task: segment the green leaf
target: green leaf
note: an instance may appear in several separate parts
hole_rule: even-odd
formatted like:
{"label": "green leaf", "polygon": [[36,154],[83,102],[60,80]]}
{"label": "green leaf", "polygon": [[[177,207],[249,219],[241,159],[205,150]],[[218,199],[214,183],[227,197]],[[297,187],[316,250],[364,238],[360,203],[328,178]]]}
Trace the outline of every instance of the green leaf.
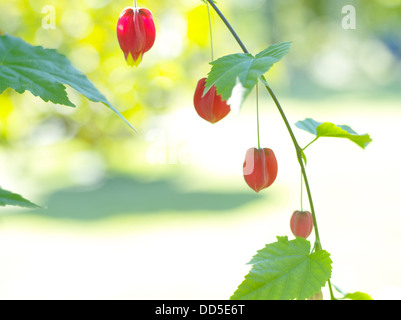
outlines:
{"label": "green leaf", "polygon": [[228,55],[222,57],[210,63],[212,68],[208,75],[205,88],[204,94],[214,85],[218,94],[226,101],[231,97],[239,100],[235,102],[240,106],[250,92],[257,83],[259,77],[268,71],[272,65],[280,60],[289,52],[290,46],[290,42],[284,42],[282,43],[273,45],[262,51],[255,56],[250,54],[240,53]]}
{"label": "green leaf", "polygon": [[359,146],[364,149],[372,140],[368,134],[360,134],[356,133],[353,129],[346,125],[336,125],[330,122],[318,122],[310,118],[308,118],[302,121],[298,121],[295,126],[312,134],[317,136],[317,138],[322,137],[329,137],[346,138],[355,143]]}
{"label": "green leaf", "polygon": [[267,245],[255,255],[249,263],[254,265],[253,267],[230,299],[235,300],[278,300],[305,299],[310,297],[320,290],[331,276],[332,262],[330,258],[330,254],[324,250],[312,253],[310,253],[311,245],[309,241],[303,238],[299,238],[289,241],[287,237],[277,237],[278,241]]}
{"label": "green leaf", "polygon": [[295,123],[295,126],[312,134],[317,135],[317,131],[316,127],[323,123],[319,122],[318,122],[313,119],[309,118],[306,119],[302,121],[299,121]]}
{"label": "green leaf", "polygon": [[355,300],[373,300],[370,295],[367,294],[359,291],[352,293],[345,293],[337,286],[333,284],[332,283],[332,287],[337,291],[343,295],[343,297],[337,299],[340,300],[346,299]]}
{"label": "green leaf", "polygon": [[6,88],[11,87],[20,94],[28,90],[34,95],[42,98],[46,102],[50,101],[54,103],[74,107],[74,105],[69,99],[64,85],[68,85],[92,101],[96,102],[100,102],[112,109],[124,122],[136,131],[134,127],[127,121],[117,109],[115,109],[87,78],[84,74],[72,66],[69,60],[54,49],[46,49],[40,46],[33,46],[25,42],[19,38],[6,34],[0,37],[0,95]]}
{"label": "green leaf", "polygon": [[8,205],[19,206],[29,208],[38,208],[39,206],[35,204],[24,198],[20,195],[0,188],[0,206],[4,206]]}
{"label": "green leaf", "polygon": [[367,294],[362,292],[355,292],[353,293],[349,293],[344,296],[345,299],[358,300],[373,300],[370,295]]}

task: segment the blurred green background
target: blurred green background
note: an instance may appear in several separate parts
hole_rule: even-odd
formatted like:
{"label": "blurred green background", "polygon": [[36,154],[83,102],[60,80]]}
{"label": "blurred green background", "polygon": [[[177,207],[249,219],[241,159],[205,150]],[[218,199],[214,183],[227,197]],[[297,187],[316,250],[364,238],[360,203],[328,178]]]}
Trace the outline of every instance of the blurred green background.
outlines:
{"label": "blurred green background", "polygon": [[[156,41],[137,69],[128,67],[117,42],[115,29],[119,13],[132,2],[119,0],[0,0],[0,31],[20,37],[32,44],[56,49],[71,60],[139,131],[136,135],[110,110],[98,103],[92,103],[68,88],[69,96],[77,107],[73,108],[46,103],[27,92],[21,95],[9,89],[0,95],[0,179],[2,188],[19,193],[46,209],[32,210],[6,207],[0,209],[0,299],[228,299],[250,268],[246,264],[259,248],[275,240],[275,235],[290,235],[289,222],[291,213],[299,207],[300,174],[292,144],[279,115],[267,93],[260,89],[261,144],[275,151],[279,164],[278,180],[269,188],[257,195],[243,182],[242,163],[246,149],[256,146],[255,113],[255,94],[250,96],[238,113],[232,112],[217,124],[211,125],[197,116],[192,104],[193,94],[198,80],[210,71],[210,41],[206,6],[200,1],[139,1],[138,5],[152,10],[157,30]],[[342,1],[302,0],[218,1],[219,6],[250,51],[255,54],[275,42],[292,41],[291,53],[266,75],[292,124],[307,117],[349,125],[359,133],[369,133],[374,141],[364,150],[343,139],[323,139],[307,149],[309,175],[323,245],[332,255],[334,261],[332,282],[347,292],[365,291],[378,299],[401,299],[400,212],[398,200],[401,193],[398,138],[401,121],[401,19],[401,0]],[[213,11],[212,15],[215,58],[241,50]],[[352,4],[356,10],[356,29],[344,29],[342,7]],[[45,5],[55,7],[55,29],[47,29],[42,26]],[[295,128],[300,143],[305,146],[313,137]]]}

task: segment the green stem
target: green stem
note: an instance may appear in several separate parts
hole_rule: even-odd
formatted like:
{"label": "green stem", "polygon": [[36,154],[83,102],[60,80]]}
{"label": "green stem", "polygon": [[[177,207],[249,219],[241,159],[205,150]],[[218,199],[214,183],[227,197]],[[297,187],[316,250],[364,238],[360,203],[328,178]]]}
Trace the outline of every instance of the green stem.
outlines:
{"label": "green stem", "polygon": [[309,184],[306,172],[301,153],[302,150],[298,143],[290,125],[286,116],[277,98],[264,77],[265,76],[261,76],[266,88],[271,96],[286,126],[296,150],[297,157],[301,170],[303,176],[308,197],[312,216],[313,220],[315,235],[315,247],[317,251],[322,250],[322,248],[318,228],[315,211]]}
{"label": "green stem", "polygon": [[318,139],[320,137],[317,137],[314,139],[309,143],[302,149],[303,151]]}
{"label": "green stem", "polygon": [[260,142],[259,125],[259,111],[258,94],[258,82],[256,85],[256,106],[257,122],[257,135],[258,145],[258,149],[260,149]]}
{"label": "green stem", "polygon": [[209,22],[210,38],[211,54],[211,61],[214,61],[214,57],[213,42],[213,35],[212,28],[211,15],[209,5],[207,1],[206,3],[207,9]]}
{"label": "green stem", "polygon": [[[282,118],[289,133],[295,148],[298,160],[305,183],[305,187],[307,191],[311,212],[313,219],[315,234],[315,239],[316,243],[315,246],[317,250],[321,250],[321,243],[317,225],[316,217],[311,193],[304,165],[301,154],[302,150],[298,143],[290,125],[286,116],[277,98],[267,82],[264,76],[261,77],[262,82],[265,86],[273,100]],[[244,53],[249,53],[249,52],[236,33],[230,24],[212,0],[207,0],[225,24],[232,34],[240,46]]]}
{"label": "green stem", "polygon": [[244,53],[249,53],[245,46],[234,30],[231,26],[230,24],[222,13],[217,7],[213,1],[214,0],[207,0],[208,3],[212,6],[215,11],[219,16],[225,24],[237,42],[240,46]]}
{"label": "green stem", "polygon": [[301,172],[301,177],[300,181],[301,179],[300,194],[300,206],[302,212],[303,210],[303,179],[302,170]]}
{"label": "green stem", "polygon": [[330,293],[331,300],[337,300],[334,296],[333,290],[332,287],[330,280],[328,280],[328,284]]}
{"label": "green stem", "polygon": [[[295,148],[298,161],[300,166],[306,189],[309,201],[309,203],[313,220],[315,235],[315,244],[314,246],[316,251],[322,250],[321,240],[320,239],[314,206],[310,189],[309,183],[306,172],[302,157],[302,150],[298,143],[286,116],[278,100],[273,91],[266,80],[264,76],[262,76],[261,79],[274,102],[282,118],[289,133]],[[241,48],[244,53],[249,53],[249,52],[230,24],[212,0],[207,0],[225,24]],[[334,298],[330,282],[330,279],[328,279],[329,288],[330,290],[331,298],[334,299]]]}

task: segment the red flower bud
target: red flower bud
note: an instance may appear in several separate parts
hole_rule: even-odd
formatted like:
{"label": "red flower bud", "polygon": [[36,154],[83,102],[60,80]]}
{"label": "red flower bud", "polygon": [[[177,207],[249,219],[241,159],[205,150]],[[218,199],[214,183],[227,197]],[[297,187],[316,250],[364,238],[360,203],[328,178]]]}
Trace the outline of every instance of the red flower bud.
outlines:
{"label": "red flower bud", "polygon": [[148,51],[154,44],[156,32],[152,14],[147,8],[137,8],[127,7],[120,14],[117,25],[117,36],[120,47],[123,52],[128,65],[133,66],[138,66],[142,59],[144,53]]}
{"label": "red flower bud", "polygon": [[215,123],[222,119],[228,114],[230,110],[230,106],[224,101],[222,99],[220,95],[217,95],[215,86],[212,86],[208,92],[203,96],[204,91],[206,82],[206,77],[199,80],[197,85],[194,97],[194,103],[195,109],[200,117],[211,123]]}
{"label": "red flower bud", "polygon": [[311,213],[307,211],[298,211],[298,210],[293,213],[290,221],[290,225],[292,233],[297,237],[301,237],[306,238],[311,234],[313,227],[313,219]]}
{"label": "red flower bud", "polygon": [[259,149],[251,148],[247,150],[243,166],[243,170],[244,178],[247,184],[253,189],[257,192],[263,189],[268,187],[275,181],[277,174],[278,170],[278,166],[276,158],[273,151],[268,148]]}

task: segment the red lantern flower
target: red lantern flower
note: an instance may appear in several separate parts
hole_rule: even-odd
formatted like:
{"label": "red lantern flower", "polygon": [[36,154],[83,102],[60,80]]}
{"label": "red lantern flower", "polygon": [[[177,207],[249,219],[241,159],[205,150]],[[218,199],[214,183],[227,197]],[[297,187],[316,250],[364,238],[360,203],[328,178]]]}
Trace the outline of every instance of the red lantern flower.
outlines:
{"label": "red lantern flower", "polygon": [[313,219],[311,213],[307,211],[300,211],[296,210],[292,215],[290,222],[290,226],[291,230],[294,235],[294,236],[299,237],[307,238],[311,233],[313,228]]}
{"label": "red lantern flower", "polygon": [[145,8],[137,8],[127,7],[120,14],[117,25],[117,36],[120,47],[123,52],[128,65],[133,66],[138,66],[142,59],[144,53],[148,51],[154,44],[156,32],[154,23],[151,11]]}
{"label": "red lantern flower", "polygon": [[275,180],[277,176],[278,168],[277,160],[274,153],[271,149],[267,148],[259,149],[251,148],[247,150],[243,166],[243,170],[244,178],[246,182],[251,188],[257,192],[261,190],[270,186]]}
{"label": "red lantern flower", "polygon": [[211,123],[216,123],[227,115],[230,111],[230,106],[224,101],[222,99],[220,95],[217,95],[215,86],[212,86],[208,92],[203,96],[204,91],[206,82],[206,78],[201,78],[198,82],[194,96],[194,103],[195,109],[200,117]]}

